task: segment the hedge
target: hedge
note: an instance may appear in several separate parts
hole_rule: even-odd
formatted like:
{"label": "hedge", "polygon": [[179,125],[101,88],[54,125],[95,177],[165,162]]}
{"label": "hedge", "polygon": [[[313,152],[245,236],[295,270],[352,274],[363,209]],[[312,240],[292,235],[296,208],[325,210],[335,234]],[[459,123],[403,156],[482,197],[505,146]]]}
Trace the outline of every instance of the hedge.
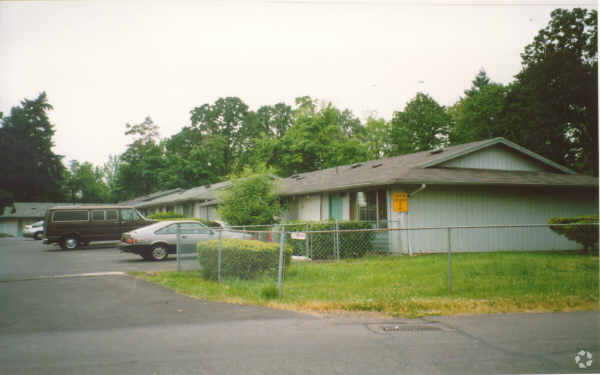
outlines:
{"label": "hedge", "polygon": [[193,220],[198,221],[203,224],[209,227],[219,228],[222,226],[217,222],[194,217],[188,218],[184,217],[184,215],[171,211],[166,212],[162,212],[154,213],[148,216],[149,219],[162,221],[171,220]]}
{"label": "hedge", "polygon": [[[325,259],[334,258],[335,236],[333,233],[308,233],[307,240],[298,240],[287,238],[285,239],[292,247],[295,255],[306,255],[306,241],[310,241],[309,245],[312,250],[312,259]],[[339,244],[340,258],[350,258],[361,257],[373,250],[373,241],[375,237],[375,232],[339,232]],[[308,231],[332,231],[336,229],[336,223],[332,221],[327,222],[312,222],[292,223],[293,225],[286,224],[286,232],[305,232],[308,224]],[[355,221],[339,221],[338,226],[339,230],[349,230],[372,229],[372,223]]]}
{"label": "hedge", "polygon": [[[549,224],[577,224],[575,225],[553,226],[549,227],[553,231],[564,236],[568,239],[583,245],[585,251],[587,251],[597,244],[599,239],[598,232],[599,228],[598,227],[599,219],[598,215],[590,215],[581,217],[563,218],[557,217],[550,219]],[[590,224],[597,224],[595,225],[588,225]]]}
{"label": "hedge", "polygon": [[[267,243],[258,241],[235,239],[222,239],[221,273],[222,277],[246,279],[250,279],[266,273],[276,275],[278,271],[280,246],[279,243]],[[205,279],[210,280],[217,280],[218,268],[218,262],[219,240],[210,240],[197,243],[198,256],[198,260],[202,267],[202,274]],[[284,266],[288,267],[291,261],[292,251],[291,247],[287,246],[284,250]]]}

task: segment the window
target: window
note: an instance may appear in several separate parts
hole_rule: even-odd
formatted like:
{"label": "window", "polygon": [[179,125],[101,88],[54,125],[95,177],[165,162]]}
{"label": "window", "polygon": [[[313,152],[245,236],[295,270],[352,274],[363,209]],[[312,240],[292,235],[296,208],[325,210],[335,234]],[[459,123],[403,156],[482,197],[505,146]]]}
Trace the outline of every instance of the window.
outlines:
{"label": "window", "polygon": [[106,213],[106,220],[109,221],[114,221],[118,220],[118,217],[117,210],[107,210]]}
{"label": "window", "polygon": [[92,213],[92,221],[104,221],[105,219],[105,211],[103,210],[93,210]]}
{"label": "window", "polygon": [[[198,223],[199,224],[193,223],[183,223],[179,224],[180,228],[180,234],[209,234],[209,229],[203,225]],[[155,234],[177,234],[177,228],[178,224],[172,224],[155,232]]]}
{"label": "window", "polygon": [[373,191],[359,192],[354,192],[350,194],[350,220],[370,221],[387,220],[387,207],[386,190],[371,190]]}
{"label": "window", "polygon": [[70,210],[68,211],[58,211],[54,212],[53,219],[54,222],[83,221],[89,221],[89,212],[86,210]]}
{"label": "window", "polygon": [[160,229],[155,232],[155,234],[176,234],[177,232],[177,224],[172,224],[168,226]]}
{"label": "window", "polygon": [[121,217],[123,221],[128,222],[134,222],[138,220],[139,219],[137,213],[132,209],[121,209]]}
{"label": "window", "polygon": [[188,223],[184,223],[182,224],[181,225],[181,229],[180,229],[182,234],[206,234],[209,232],[207,228],[203,225],[202,224]]}

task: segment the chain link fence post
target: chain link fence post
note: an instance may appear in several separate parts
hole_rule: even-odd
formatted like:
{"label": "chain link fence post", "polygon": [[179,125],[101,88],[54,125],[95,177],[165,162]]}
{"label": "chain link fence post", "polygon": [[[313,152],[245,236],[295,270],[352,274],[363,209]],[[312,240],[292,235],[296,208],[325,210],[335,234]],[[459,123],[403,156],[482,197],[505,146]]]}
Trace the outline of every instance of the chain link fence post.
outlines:
{"label": "chain link fence post", "polygon": [[305,238],[306,256],[308,259],[309,255],[309,242],[308,227],[309,227],[308,223],[306,224],[305,225],[305,234],[306,234]]}
{"label": "chain link fence post", "polygon": [[217,274],[217,281],[220,282],[221,280],[221,273],[222,253],[222,231],[223,230],[219,231],[219,240],[218,255]]}
{"label": "chain link fence post", "polygon": [[278,297],[280,298],[282,297],[283,265],[283,259],[285,243],[285,226],[281,226],[280,243],[279,261],[278,280]]}
{"label": "chain link fence post", "polygon": [[[313,247],[312,239],[312,235],[309,235],[309,242],[310,258],[313,259],[313,250],[312,245]],[[312,230],[312,224],[310,224],[309,228],[311,232]]]}
{"label": "chain link fence post", "polygon": [[177,228],[176,233],[176,248],[177,268],[177,272],[181,272],[181,259],[182,255],[181,246],[181,233],[180,224],[177,224],[176,227]]}
{"label": "chain link fence post", "polygon": [[451,246],[451,228],[447,228],[448,249],[448,292],[451,293],[452,291],[452,266],[451,255],[452,251]]}
{"label": "chain link fence post", "polygon": [[339,262],[340,259],[340,238],[339,227],[339,223],[337,219],[336,220],[336,229],[335,227],[336,233],[336,257]]}

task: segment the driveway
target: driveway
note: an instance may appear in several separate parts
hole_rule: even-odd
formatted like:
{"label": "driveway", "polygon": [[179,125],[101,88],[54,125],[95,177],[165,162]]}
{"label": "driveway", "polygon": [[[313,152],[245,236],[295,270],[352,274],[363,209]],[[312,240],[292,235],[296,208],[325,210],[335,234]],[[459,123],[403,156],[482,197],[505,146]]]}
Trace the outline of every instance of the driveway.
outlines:
{"label": "driveway", "polygon": [[[420,374],[598,372],[600,359],[599,312],[442,317],[414,320],[335,317],[321,318],[290,312],[243,305],[216,303],[193,299],[129,276],[45,277],[55,275],[166,268],[175,269],[175,261],[163,263],[145,262],[135,255],[123,254],[108,246],[65,252],[47,250],[39,243],[14,239],[0,241],[0,339],[0,374],[345,374]],[[588,351],[595,357],[590,369],[580,369],[574,360],[580,350]]]}

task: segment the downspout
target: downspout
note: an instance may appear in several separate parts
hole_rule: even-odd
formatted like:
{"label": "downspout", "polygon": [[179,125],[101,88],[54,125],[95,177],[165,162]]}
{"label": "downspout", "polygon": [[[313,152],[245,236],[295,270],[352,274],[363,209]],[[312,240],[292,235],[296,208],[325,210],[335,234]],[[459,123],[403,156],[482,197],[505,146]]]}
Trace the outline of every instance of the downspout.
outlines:
{"label": "downspout", "polygon": [[428,186],[425,184],[421,184],[421,186],[417,189],[411,193],[410,192],[409,197],[411,197],[415,195],[426,188]]}
{"label": "downspout", "polygon": [[[425,189],[428,186],[425,184],[421,184],[421,186],[411,193],[408,194],[409,198],[415,195]],[[407,244],[409,255],[410,256],[412,256],[412,249],[410,245],[410,230],[408,229],[407,232]],[[407,212],[406,215],[406,225],[409,229],[409,212]]]}

